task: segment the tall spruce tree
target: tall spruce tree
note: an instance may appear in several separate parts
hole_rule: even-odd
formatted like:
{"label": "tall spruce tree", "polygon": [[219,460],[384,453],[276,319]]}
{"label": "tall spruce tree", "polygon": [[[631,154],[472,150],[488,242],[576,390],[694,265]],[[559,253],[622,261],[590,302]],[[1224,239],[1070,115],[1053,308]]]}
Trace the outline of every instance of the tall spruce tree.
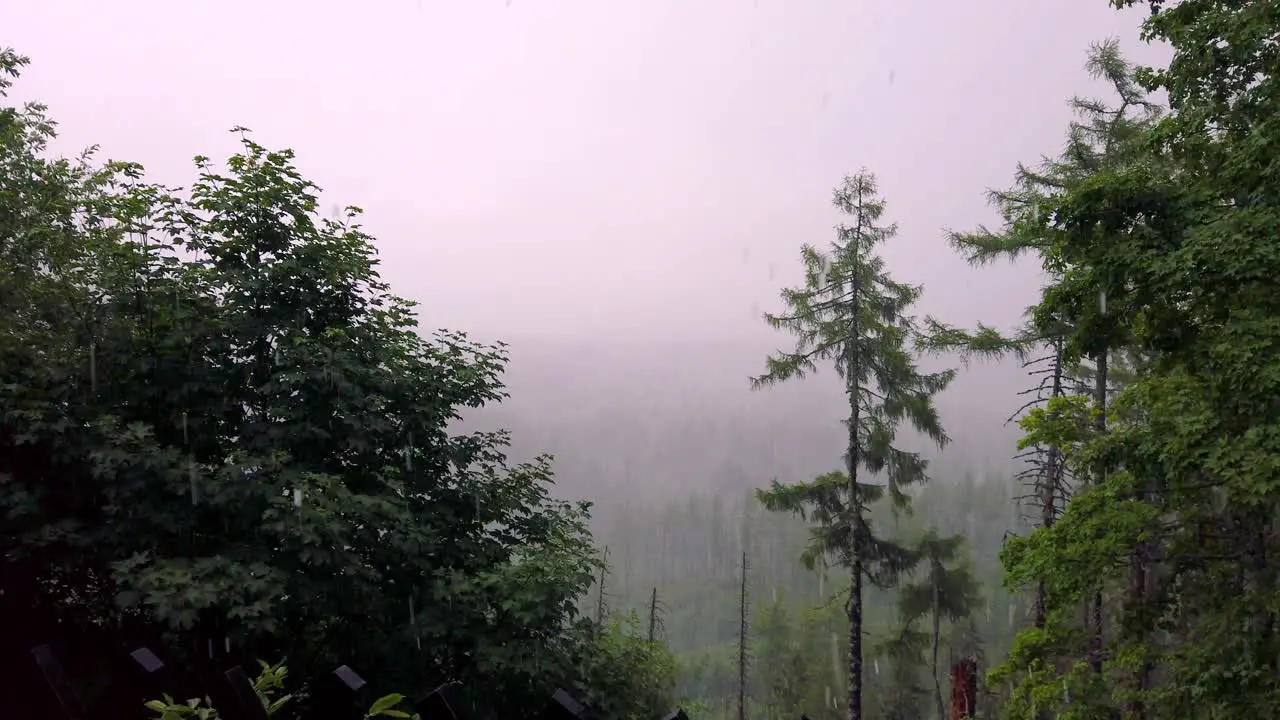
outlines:
{"label": "tall spruce tree", "polygon": [[811,542],[803,558],[809,566],[821,557],[835,557],[850,570],[848,718],[862,720],[863,580],[887,587],[915,560],[911,551],[874,535],[868,518],[869,504],[886,497],[898,509],[909,507],[908,486],[926,481],[927,460],[896,445],[898,426],[905,422],[941,447],[948,441],[932,399],[954,379],[955,371],[921,372],[911,351],[917,330],[909,312],[923,288],[893,281],[876,247],[896,235],[896,224],[882,224],[885,204],[878,194],[875,176],[865,169],[846,179],[834,192],[833,204],[852,221],[839,226],[828,255],[807,244],[800,251],[806,275],[803,287],[781,291],[787,312],[765,315],[766,322],[797,337],[794,350],[768,357],[765,373],[751,380],[756,389],[816,372],[820,363],[831,363],[844,382],[849,404],[848,433],[845,471],[826,473],[811,481],[786,484],[775,481],[758,495],[767,509],[797,513],[813,522]]}

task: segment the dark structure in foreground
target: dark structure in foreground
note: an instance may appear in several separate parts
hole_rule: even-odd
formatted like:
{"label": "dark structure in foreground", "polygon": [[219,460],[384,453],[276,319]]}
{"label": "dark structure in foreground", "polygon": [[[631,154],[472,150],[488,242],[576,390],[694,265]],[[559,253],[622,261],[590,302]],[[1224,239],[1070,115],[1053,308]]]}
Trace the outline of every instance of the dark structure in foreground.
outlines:
{"label": "dark structure in foreground", "polygon": [[[208,697],[220,720],[267,720],[268,715],[248,673],[239,665],[197,684],[181,676],[148,648],[139,648],[120,660],[120,671],[93,706],[86,707],[83,697],[50,644],[32,647],[26,667],[5,667],[0,678],[0,716],[8,720],[157,720],[160,714],[144,705],[167,694],[177,703],[183,703],[189,698]],[[345,664],[310,685],[310,696],[286,714],[312,720],[358,720],[364,717],[376,699],[365,694],[366,681]],[[469,720],[457,703],[453,685],[446,683],[415,699],[406,699],[395,709],[420,716],[421,720]],[[601,720],[564,690],[556,690],[538,716],[542,720]],[[682,708],[669,715],[668,720],[688,720]],[[184,715],[195,720],[195,713]]]}

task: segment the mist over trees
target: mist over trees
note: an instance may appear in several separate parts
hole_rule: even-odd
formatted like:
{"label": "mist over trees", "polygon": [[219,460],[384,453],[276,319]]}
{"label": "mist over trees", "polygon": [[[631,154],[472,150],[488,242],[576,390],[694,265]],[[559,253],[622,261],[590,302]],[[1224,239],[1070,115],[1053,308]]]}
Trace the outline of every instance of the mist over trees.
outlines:
{"label": "mist over trees", "polygon": [[[197,158],[185,188],[156,185],[136,163],[52,156],[55,123],[38,103],[0,110],[0,617],[13,618],[0,645],[5,664],[42,641],[76,645],[84,656],[151,644],[194,673],[257,660],[288,663],[294,684],[348,662],[386,694],[457,681],[473,717],[534,718],[552,689],[567,688],[601,718],[657,719],[679,705],[695,718],[1130,720],[1280,717],[1280,575],[1276,574],[1280,385],[1280,250],[1280,118],[1280,9],[1267,2],[1114,0],[1151,9],[1143,33],[1173,49],[1167,68],[1133,67],[1114,41],[1101,41],[1081,57],[1106,94],[1075,99],[1062,144],[1011,169],[1005,189],[986,192],[998,219],[991,226],[937,229],[938,252],[957,252],[976,269],[1013,261],[1042,271],[1043,286],[1019,325],[966,324],[916,306],[928,288],[904,283],[878,253],[896,234],[893,197],[882,197],[872,169],[856,170],[834,189],[836,234],[796,241],[804,278],[761,314],[778,333],[773,344],[569,343],[531,336],[481,343],[465,331],[419,328],[416,308],[379,277],[375,246],[355,207],[328,219],[290,151],[267,149],[239,128],[240,150],[227,159]],[[5,97],[30,61],[16,50],[0,51],[0,88]],[[0,714],[18,710],[0,690]]]}

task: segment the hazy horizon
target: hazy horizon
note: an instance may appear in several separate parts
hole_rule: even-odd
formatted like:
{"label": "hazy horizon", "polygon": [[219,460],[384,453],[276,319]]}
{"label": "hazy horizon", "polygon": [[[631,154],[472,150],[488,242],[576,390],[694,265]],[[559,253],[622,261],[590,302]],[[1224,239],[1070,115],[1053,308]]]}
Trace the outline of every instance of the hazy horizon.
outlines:
{"label": "hazy horizon", "polygon": [[[944,231],[997,221],[984,192],[1008,185],[1016,165],[1059,150],[1070,115],[1069,98],[1099,89],[1082,68],[1089,44],[1118,36],[1132,61],[1159,61],[1164,51],[1136,41],[1142,10],[1114,11],[1104,3],[1000,1],[969,5],[764,0],[596,4],[527,0],[456,3],[417,0],[362,6],[331,2],[253,4],[240,0],[205,6],[138,0],[107,3],[6,0],[8,42],[33,60],[14,89],[15,100],[41,100],[61,126],[55,151],[66,155],[98,143],[102,156],[141,162],[153,181],[182,186],[195,178],[192,155],[222,157],[235,150],[234,126],[247,126],[267,148],[293,148],[301,172],[325,189],[324,206],[360,205],[394,292],[420,302],[422,326],[458,329],[512,346],[510,413],[584,419],[603,406],[634,416],[714,403],[728,413],[813,413],[835,424],[840,396],[824,383],[751,395],[746,377],[760,370],[765,354],[790,342],[760,321],[783,287],[799,280],[799,245],[828,243],[839,217],[830,206],[831,188],[863,166],[875,172],[900,235],[883,249],[894,277],[927,288],[917,311],[968,326],[980,320],[1005,328],[1018,322],[1041,282],[1034,265],[972,270],[944,242]],[[1015,407],[1020,374],[979,368],[966,372],[940,403],[955,441],[946,457],[975,466],[1013,454],[1004,420]]]}

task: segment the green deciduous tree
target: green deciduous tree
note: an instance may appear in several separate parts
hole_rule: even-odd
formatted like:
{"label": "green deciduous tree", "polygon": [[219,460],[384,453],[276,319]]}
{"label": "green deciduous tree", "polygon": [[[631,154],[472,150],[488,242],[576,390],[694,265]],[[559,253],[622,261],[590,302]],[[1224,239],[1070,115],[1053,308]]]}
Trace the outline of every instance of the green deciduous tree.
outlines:
{"label": "green deciduous tree", "polygon": [[1064,616],[1101,581],[1121,596],[1102,657],[1107,671],[1094,679],[1036,664],[1031,648],[1050,639],[1028,633],[1010,659],[1026,674],[1013,713],[1048,702],[1072,717],[1105,716],[1119,711],[1129,718],[1271,717],[1275,711],[1278,644],[1275,623],[1276,477],[1277,373],[1272,370],[1280,335],[1274,320],[1280,308],[1274,278],[1280,264],[1274,241],[1280,187],[1271,168],[1280,141],[1274,73],[1280,17],[1271,3],[1151,2],[1146,35],[1171,43],[1174,58],[1166,69],[1138,72],[1145,89],[1167,91],[1171,110],[1151,128],[1142,128],[1124,161],[1097,165],[1043,209],[1051,223],[1046,256],[1061,272],[1063,281],[1046,292],[1034,315],[1039,328],[1065,316],[1073,321],[1065,342],[1068,358],[1089,356],[1122,343],[1132,348],[1136,371],[1109,409],[1106,433],[1080,436],[1079,467],[1101,480],[1074,499],[1056,526],[1009,545],[1008,560],[1012,578],[1047,577],[1059,617],[1050,623],[1051,634],[1071,625]]}
{"label": "green deciduous tree", "polygon": [[[42,154],[54,129],[39,106],[0,110],[0,377],[0,517],[5,609],[34,620],[24,632],[115,632],[117,641],[163,643],[196,664],[212,656],[285,658],[301,677],[347,662],[385,689],[403,691],[433,680],[457,679],[513,718],[538,707],[557,684],[577,684],[582,662],[606,662],[589,689],[594,698],[650,681],[607,664],[615,655],[637,672],[669,672],[653,663],[627,660],[634,648],[611,636],[600,637],[576,616],[576,601],[589,586],[595,569],[585,505],[550,498],[550,458],[510,465],[505,432],[451,432],[461,412],[501,400],[504,350],[446,330],[422,336],[411,303],[394,295],[378,275],[373,240],[358,226],[355,207],[336,220],[317,216],[317,188],[298,174],[288,151],[272,152],[242,135],[242,150],[221,167],[197,157],[198,179],[183,193],[144,182],[136,165],[46,160]],[[0,56],[0,77],[15,77],[24,60],[8,50]]]}
{"label": "green deciduous tree", "polygon": [[[1275,624],[1276,575],[1269,560],[1275,551],[1276,455],[1276,374],[1272,369],[1280,336],[1274,320],[1280,300],[1273,278],[1279,264],[1274,239],[1280,186],[1271,167],[1280,136],[1275,123],[1278,10],[1269,3],[1192,2],[1152,3],[1147,34],[1170,43],[1174,54],[1168,69],[1143,73],[1148,86],[1168,92],[1171,112],[1150,135],[1153,160],[1103,172],[1062,200],[1056,256],[1080,275],[1092,269],[1120,310],[1114,316],[1148,360],[1144,374],[1120,396],[1117,406],[1128,418],[1090,448],[1113,472],[1063,532],[1074,544],[1065,548],[1122,582],[1147,590],[1120,615],[1113,662],[1131,680],[1109,688],[1132,717],[1264,717],[1274,713],[1278,648]],[[1045,308],[1087,316],[1080,290],[1072,287],[1046,298]],[[1118,554],[1143,558],[1144,573],[1123,578],[1102,563]],[[1084,322],[1073,341],[1083,350],[1102,327]],[[1107,528],[1107,533],[1087,536],[1085,524]],[[1038,547],[1037,562],[1057,555]]]}
{"label": "green deciduous tree", "polygon": [[[665,643],[649,641],[646,635],[647,629],[639,613],[630,612],[610,617],[593,643],[581,646],[572,656],[571,672],[563,675],[562,684],[601,717],[620,718],[627,720],[648,720],[670,713],[675,703],[676,661]],[[530,709],[541,710],[541,702]]]}
{"label": "green deciduous tree", "polygon": [[876,535],[869,524],[868,505],[884,497],[900,508],[908,504],[907,488],[926,479],[927,461],[918,454],[900,449],[895,442],[899,424],[905,422],[940,446],[947,441],[932,399],[951,382],[954,372],[920,372],[911,351],[916,329],[908,313],[922,289],[892,280],[876,250],[878,245],[895,235],[897,226],[881,223],[884,210],[873,174],[863,171],[847,179],[834,193],[834,205],[851,220],[839,228],[829,255],[808,244],[801,251],[805,272],[805,286],[782,291],[786,313],[765,315],[769,324],[797,336],[796,349],[768,358],[766,372],[752,381],[756,388],[806,376],[822,362],[830,362],[843,379],[849,402],[848,438],[844,472],[827,473],[811,481],[785,485],[776,481],[759,496],[768,509],[805,514],[813,523],[812,542],[805,558],[810,564],[825,556],[835,557],[851,572],[849,658],[849,718],[862,718],[862,620],[863,580],[888,585],[910,562],[910,552]]}

